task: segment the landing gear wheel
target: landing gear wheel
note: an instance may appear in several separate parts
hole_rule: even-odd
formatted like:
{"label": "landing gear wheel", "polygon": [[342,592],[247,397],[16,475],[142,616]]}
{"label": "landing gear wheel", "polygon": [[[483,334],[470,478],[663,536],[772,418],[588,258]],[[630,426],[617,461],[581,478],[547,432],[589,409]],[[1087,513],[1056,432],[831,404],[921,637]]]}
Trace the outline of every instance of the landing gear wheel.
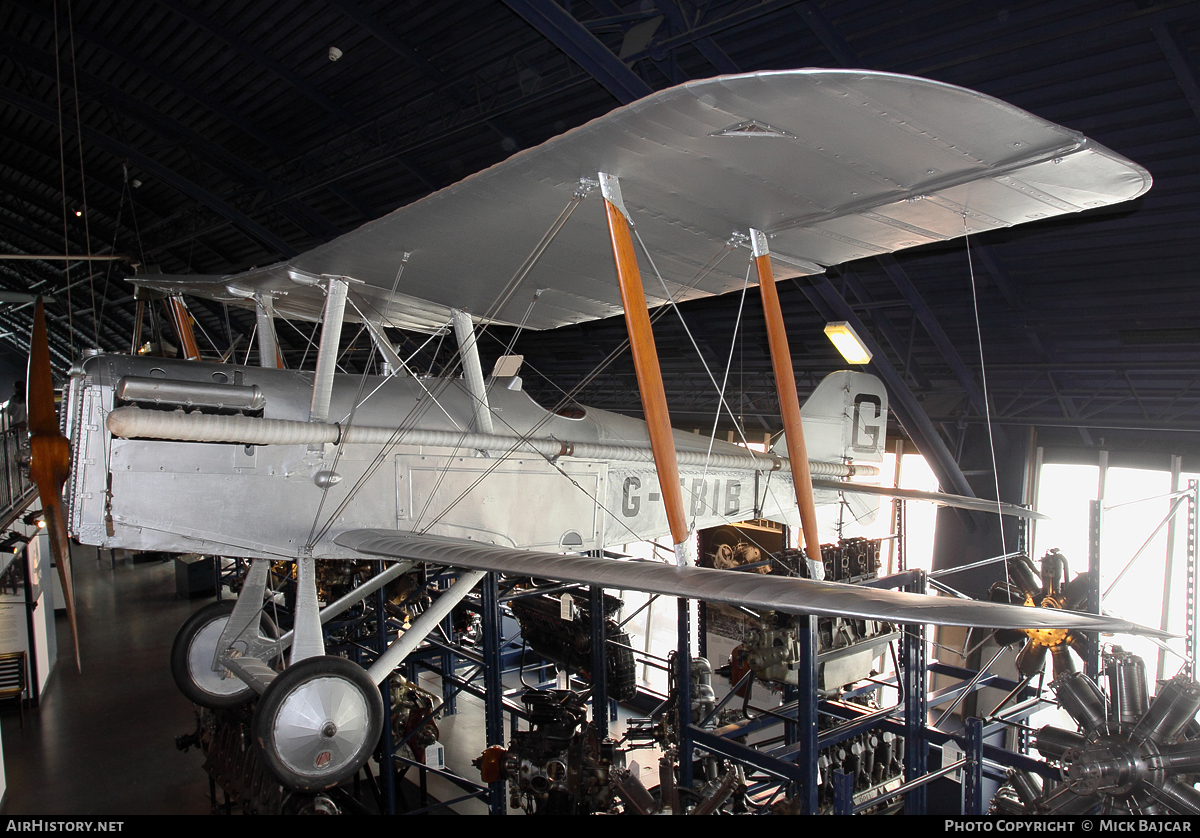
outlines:
{"label": "landing gear wheel", "polygon": [[289,667],[273,680],[261,696],[253,721],[254,740],[265,762],[285,786],[299,791],[319,791],[327,789],[352,776],[364,765],[374,750],[382,730],[384,709],[380,690],[362,668],[341,657],[323,656],[303,660]]}
{"label": "landing gear wheel", "polygon": [[[192,702],[210,709],[231,709],[244,704],[254,697],[254,691],[231,673],[223,669],[219,672],[211,669],[218,642],[234,608],[236,601],[226,600],[208,605],[195,612],[183,625],[177,634],[171,652],[171,672],[181,692]],[[263,615],[261,628],[266,636],[274,637],[278,633],[269,618]]]}

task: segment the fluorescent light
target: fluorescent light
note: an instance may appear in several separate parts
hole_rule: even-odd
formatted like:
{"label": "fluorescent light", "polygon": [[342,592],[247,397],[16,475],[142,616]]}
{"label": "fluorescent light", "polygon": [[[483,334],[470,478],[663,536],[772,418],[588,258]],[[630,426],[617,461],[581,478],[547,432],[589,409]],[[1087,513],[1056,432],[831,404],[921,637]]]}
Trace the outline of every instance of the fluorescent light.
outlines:
{"label": "fluorescent light", "polygon": [[853,364],[867,364],[871,359],[871,353],[846,321],[828,323],[823,330],[847,362]]}

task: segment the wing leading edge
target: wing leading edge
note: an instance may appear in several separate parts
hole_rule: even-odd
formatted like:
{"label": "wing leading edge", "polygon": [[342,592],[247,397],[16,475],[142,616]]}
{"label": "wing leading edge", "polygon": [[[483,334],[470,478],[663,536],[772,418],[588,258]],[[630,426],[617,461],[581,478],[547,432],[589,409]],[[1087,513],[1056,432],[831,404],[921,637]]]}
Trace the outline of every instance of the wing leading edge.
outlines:
{"label": "wing leading edge", "polygon": [[337,544],[363,554],[597,586],[615,590],[632,590],[797,614],[987,628],[1067,628],[1165,637],[1169,634],[1115,618],[1073,612],[947,598],[829,582],[644,562],[629,562],[517,550],[457,540],[374,529],[346,531],[335,538]]}

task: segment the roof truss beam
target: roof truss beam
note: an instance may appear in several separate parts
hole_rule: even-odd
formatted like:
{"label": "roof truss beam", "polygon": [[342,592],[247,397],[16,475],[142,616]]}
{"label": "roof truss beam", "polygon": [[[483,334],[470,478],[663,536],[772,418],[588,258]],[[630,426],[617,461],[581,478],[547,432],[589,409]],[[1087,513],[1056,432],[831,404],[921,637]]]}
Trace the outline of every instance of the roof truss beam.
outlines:
{"label": "roof truss beam", "polygon": [[510,8],[583,68],[622,104],[628,104],[653,92],[651,87],[568,12],[554,2],[537,2],[533,0],[503,0]]}

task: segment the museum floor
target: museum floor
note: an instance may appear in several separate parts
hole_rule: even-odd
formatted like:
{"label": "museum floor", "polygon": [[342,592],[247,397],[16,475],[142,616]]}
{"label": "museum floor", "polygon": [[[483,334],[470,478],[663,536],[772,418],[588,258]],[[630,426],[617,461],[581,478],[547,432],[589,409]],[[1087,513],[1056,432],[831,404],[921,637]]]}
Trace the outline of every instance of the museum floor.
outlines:
{"label": "museum floor", "polygon": [[207,600],[189,600],[176,596],[174,562],[145,562],[98,560],[89,547],[74,562],[80,626],[82,673],[75,670],[66,618],[60,614],[57,620],[60,658],[37,707],[27,709],[23,728],[15,701],[3,703],[2,733],[7,786],[0,812],[5,815],[52,815],[209,814],[209,781],[202,768],[203,755],[195,748],[183,754],[173,745],[176,737],[196,729],[192,705],[179,693],[169,671],[169,654],[174,635],[188,615]]}
{"label": "museum floor", "polygon": [[[15,700],[0,705],[6,789],[0,815],[33,816],[166,814],[171,815],[209,815],[212,810],[203,754],[196,747],[183,754],[175,746],[176,737],[193,732],[197,723],[191,703],[179,693],[170,673],[169,654],[176,632],[191,613],[214,598],[187,599],[176,595],[175,562],[110,560],[107,551],[99,562],[92,548],[77,548],[74,567],[79,615],[83,673],[75,670],[67,620],[62,612],[56,617],[60,659],[37,706],[27,707],[23,727]],[[440,719],[448,764],[462,772],[481,749],[484,736],[482,703],[472,695],[459,696],[460,714]],[[485,803],[470,799],[454,806],[456,813],[487,814]],[[434,796],[443,791],[440,781],[431,777],[429,789]],[[451,787],[444,788],[449,798],[461,796]]]}

